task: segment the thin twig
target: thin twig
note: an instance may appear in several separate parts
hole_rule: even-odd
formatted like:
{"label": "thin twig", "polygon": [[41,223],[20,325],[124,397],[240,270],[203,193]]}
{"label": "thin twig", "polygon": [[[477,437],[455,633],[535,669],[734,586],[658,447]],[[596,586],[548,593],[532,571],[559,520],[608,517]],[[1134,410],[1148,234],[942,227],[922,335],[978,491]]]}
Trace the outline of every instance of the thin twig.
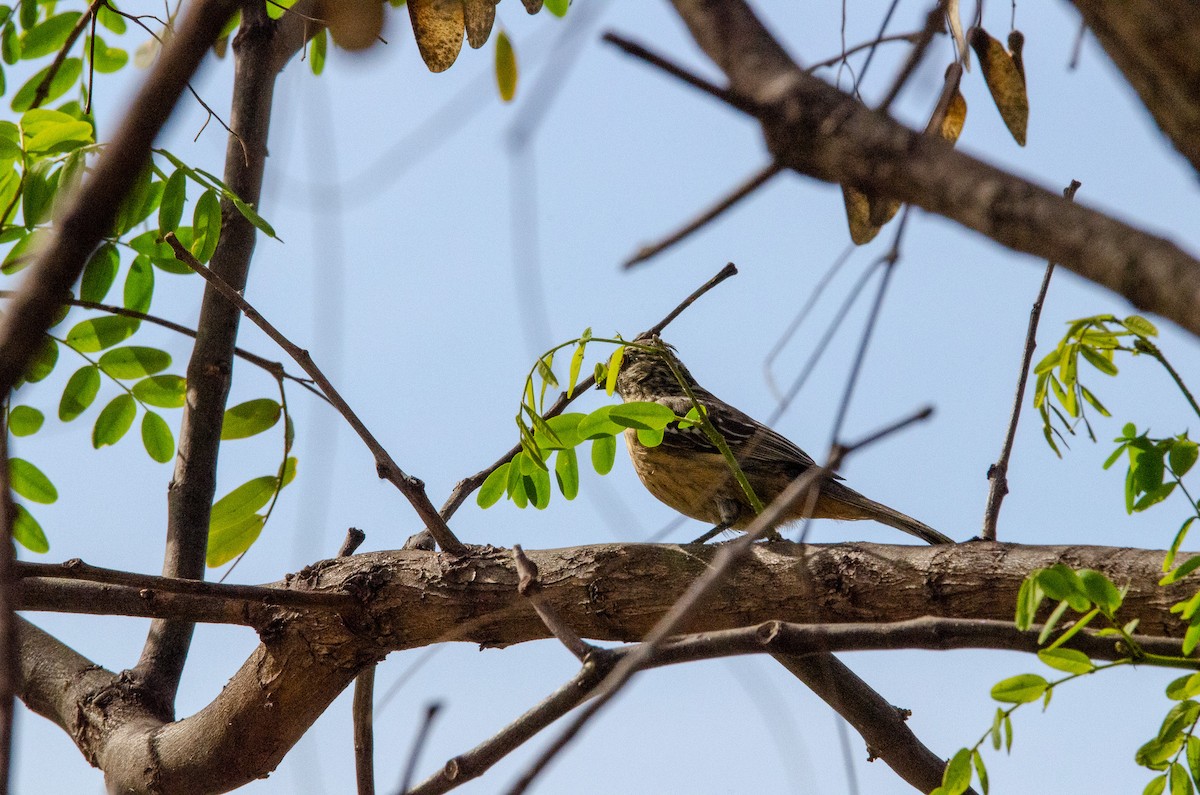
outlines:
{"label": "thin twig", "polygon": [[583,661],[597,648],[584,641],[570,626],[565,623],[557,613],[538,593],[540,586],[537,567],[525,554],[520,544],[512,546],[512,555],[520,577],[517,591],[528,599],[547,628],[578,660]]}
{"label": "thin twig", "polygon": [[[987,477],[990,483],[981,535],[982,540],[995,541],[997,524],[1002,502],[1008,491],[1007,471],[1023,403],[1032,357],[1036,347],[1036,334],[1043,306],[1055,265],[1054,261],[1048,261],[1038,294],[1031,308],[1017,385],[1010,419],[1000,454],[995,464],[989,467]],[[1082,183],[1073,179],[1062,194],[1071,202]]]}
{"label": "thin twig", "polygon": [[7,413],[5,405],[0,407],[0,795],[8,795],[10,788],[11,765],[13,749],[13,718],[20,670],[18,656],[20,652],[17,640],[13,565],[15,561],[12,532],[16,514],[12,499],[9,473]]}
{"label": "thin twig", "polygon": [[430,733],[433,721],[441,708],[441,703],[435,701],[427,705],[424,717],[413,743],[403,774],[398,792],[402,795],[409,792],[421,751]]}
{"label": "thin twig", "polygon": [[779,165],[772,163],[758,171],[736,188],[675,232],[655,243],[644,246],[622,265],[627,269],[652,258],[682,241],[713,221],[764,185],[783,170]]}
{"label": "thin twig", "polygon": [[[458,482],[442,507],[441,516],[448,521],[471,493],[478,489],[490,474],[498,468],[508,462],[523,448],[517,444],[488,467]],[[737,274],[737,267],[732,263],[727,263],[716,275],[694,291],[661,320],[641,335],[658,334],[677,317],[703,295],[727,279]],[[554,403],[541,415],[546,419],[559,415],[578,396],[585,393],[595,385],[594,376],[588,376],[577,384],[571,396],[561,393]]]}
{"label": "thin twig", "polygon": [[92,0],[87,11],[77,20],[55,57],[42,81],[38,85],[30,108],[38,108],[48,95],[53,81],[61,68],[74,44],[95,14],[99,5],[106,4],[106,0]]}
{"label": "thin twig", "polygon": [[[165,318],[114,305],[78,299],[63,299],[63,304],[94,310],[147,322],[176,332],[194,339],[197,334],[196,330]],[[325,395],[318,390],[310,379],[301,378],[286,371],[280,362],[275,362],[240,348],[234,348],[234,355],[266,371],[277,379],[283,378],[294,382],[325,402],[329,402]],[[16,291],[8,290],[0,290],[0,298],[10,298],[16,296]]]}
{"label": "thin twig", "polygon": [[178,258],[206,279],[214,288],[283,349],[304,370],[356,432],[375,457],[377,473],[397,487],[408,500],[443,550],[454,555],[465,555],[469,550],[452,532],[427,497],[422,481],[405,473],[362,422],[315,363],[307,352],[294,344],[250,305],[240,294],[195,258],[171,231],[165,238]]}
{"label": "thin twig", "polygon": [[643,46],[614,32],[610,31],[602,35],[602,40],[613,44],[628,54],[638,58],[660,69],[694,87],[752,116],[759,116],[762,110],[751,100],[728,90],[715,85],[668,59],[651,51]]}
{"label": "thin twig", "polygon": [[352,710],[353,732],[353,741],[357,790],[358,795],[375,795],[375,780],[373,760],[374,749],[373,726],[373,694],[376,671],[376,664],[371,664],[362,670],[355,679]]}
{"label": "thin twig", "polygon": [[810,73],[822,68],[832,66],[854,54],[868,48],[880,44],[898,41],[905,41],[916,44],[923,31],[913,31],[908,33],[887,35],[881,38],[864,42],[849,48],[838,55],[809,65],[804,69]]}
{"label": "thin twig", "polygon": [[351,526],[347,531],[347,535],[337,553],[337,557],[347,557],[353,554],[361,545],[365,541],[366,535],[362,530]]}
{"label": "thin twig", "polygon": [[943,28],[946,0],[939,0],[928,13],[924,26],[905,63],[893,81],[892,85],[877,109],[881,113],[887,114],[890,107],[924,56],[935,34]]}
{"label": "thin twig", "polygon": [[313,607],[339,609],[356,607],[358,602],[351,594],[331,591],[308,591],[266,586],[223,584],[204,581],[157,576],[93,566],[76,558],[57,564],[14,561],[13,569],[16,580],[22,581],[36,578],[50,580],[79,580],[97,583],[123,586],[157,592],[182,594],[229,600],[254,601],[262,604],[304,608]]}

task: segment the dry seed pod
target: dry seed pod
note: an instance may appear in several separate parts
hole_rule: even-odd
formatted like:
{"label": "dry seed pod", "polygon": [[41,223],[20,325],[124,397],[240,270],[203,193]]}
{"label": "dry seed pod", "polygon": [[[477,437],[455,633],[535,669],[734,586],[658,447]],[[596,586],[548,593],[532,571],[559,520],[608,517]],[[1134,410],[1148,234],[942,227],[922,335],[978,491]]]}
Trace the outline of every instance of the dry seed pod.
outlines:
{"label": "dry seed pod", "polygon": [[462,0],[464,9],[464,17],[467,40],[471,47],[477,49],[483,46],[489,38],[494,22],[496,0]]}
{"label": "dry seed pod", "polygon": [[340,47],[347,50],[360,50],[371,46],[377,39],[382,29],[383,19],[383,3],[367,0],[326,0],[320,4],[319,16],[325,21],[333,41]]}
{"label": "dry seed pod", "polygon": [[1010,52],[1015,66],[1024,83],[1026,78],[1022,55],[1024,43],[1024,35],[1018,30],[1014,29],[1008,36],[1008,48]]}
{"label": "dry seed pod", "polygon": [[408,0],[409,13],[419,51],[428,68],[433,72],[443,72],[452,65],[460,52],[465,29],[463,0]]}
{"label": "dry seed pod", "polygon": [[967,110],[965,99],[959,90],[962,68],[958,63],[951,63],[946,70],[944,86],[938,103],[925,130],[926,134],[937,134],[952,144],[956,143],[964,127]]}
{"label": "dry seed pod", "polygon": [[1025,146],[1029,109],[1024,78],[1013,57],[1004,49],[1003,45],[981,28],[971,30],[970,41],[980,62],[985,81],[1004,122],[1019,145]]}
{"label": "dry seed pod", "polygon": [[881,224],[871,223],[871,202],[864,193],[848,186],[842,187],[851,240],[857,245],[863,245],[871,241],[880,232]]}

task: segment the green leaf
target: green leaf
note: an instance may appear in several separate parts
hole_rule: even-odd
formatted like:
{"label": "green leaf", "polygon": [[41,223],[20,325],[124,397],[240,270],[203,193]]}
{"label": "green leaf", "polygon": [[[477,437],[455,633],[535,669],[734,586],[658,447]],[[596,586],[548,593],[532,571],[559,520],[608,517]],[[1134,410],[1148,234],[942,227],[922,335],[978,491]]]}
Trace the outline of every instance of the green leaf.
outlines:
{"label": "green leaf", "polygon": [[1163,742],[1172,742],[1182,737],[1185,730],[1195,722],[1200,713],[1200,703],[1189,699],[1179,702],[1170,709],[1164,719],[1158,734],[1158,739]]}
{"label": "green leaf", "polygon": [[556,480],[560,491],[567,500],[572,500],[577,496],[579,487],[579,473],[575,449],[564,449],[557,452],[555,467]]}
{"label": "green leaf", "polygon": [[509,465],[507,491],[509,497],[518,508],[524,509],[528,504],[528,497],[524,486],[525,479],[522,473],[524,466],[522,459],[526,457],[526,453],[522,452],[513,457]]}
{"label": "green leaf", "polygon": [[1118,374],[1118,369],[1111,359],[1112,352],[1110,350],[1103,353],[1098,352],[1086,346],[1081,346],[1079,350],[1086,360],[1094,367],[1101,372],[1110,376],[1114,376]]}
{"label": "green leaf", "polygon": [[267,505],[277,490],[278,479],[273,476],[261,476],[252,479],[239,486],[214,503],[210,516],[210,543],[212,534],[238,525]]}
{"label": "green leaf", "polygon": [[665,405],[653,402],[630,402],[612,407],[607,418],[612,422],[623,427],[641,430],[662,430],[677,417],[673,411]]}
{"label": "green leaf", "polygon": [[615,350],[608,361],[605,385],[606,394],[612,396],[615,389],[620,369],[625,352],[626,346],[622,345]]}
{"label": "green leaf", "polygon": [[[76,84],[82,73],[82,60],[72,57],[64,60],[52,79],[43,103],[52,102],[60,97]],[[11,101],[11,109],[19,114],[31,109],[39,87],[46,76],[50,74],[52,66],[48,66],[40,70],[22,85]]]}
{"label": "green leaf", "polygon": [[126,24],[124,18],[119,15],[106,5],[102,4],[97,10],[97,19],[101,25],[116,34],[122,34],[126,32]]}
{"label": "green leaf", "polygon": [[174,231],[180,223],[186,196],[186,174],[180,169],[176,169],[166,181],[160,205],[158,218],[160,234],[164,235],[169,231]]}
{"label": "green leaf", "polygon": [[16,541],[32,552],[41,554],[49,551],[49,543],[40,525],[29,512],[26,508],[18,503],[14,505],[15,511],[12,528],[13,536]]}
{"label": "green leaf", "polygon": [[94,365],[87,365],[76,370],[69,379],[65,386],[59,403],[58,414],[59,419],[64,422],[70,422],[82,414],[93,402],[98,392],[101,381],[98,368]]}
{"label": "green leaf", "polygon": [[158,373],[170,366],[172,357],[166,352],[155,348],[139,346],[126,346],[107,351],[99,359],[99,368],[115,379],[130,379],[141,378]]}
{"label": "green leaf", "polygon": [[1013,739],[1013,732],[1011,716],[1005,713],[1003,720],[1003,723],[1005,739],[1005,748],[1006,752],[1011,752],[1011,750]]}
{"label": "green leaf", "polygon": [[1066,643],[1083,629],[1100,614],[1100,608],[1094,608],[1077,621],[1048,647],[1048,649],[1055,649]]}
{"label": "green leaf", "polygon": [[1065,648],[1039,649],[1038,656],[1041,661],[1054,669],[1073,674],[1086,674],[1095,670],[1095,666],[1085,653],[1077,650]]}
{"label": "green leaf", "polygon": [[1159,581],[1159,585],[1168,585],[1176,582],[1194,571],[1200,567],[1200,553],[1192,557],[1164,577]]}
{"label": "green leaf", "polygon": [[197,201],[193,213],[193,228],[195,236],[189,250],[203,265],[211,259],[219,240],[221,228],[221,219],[220,202],[215,192],[211,189],[203,192]]}
{"label": "green leaf", "polygon": [[118,396],[108,403],[98,416],[93,429],[92,439],[93,447],[97,449],[107,445],[112,445],[119,441],[130,428],[136,415],[136,404],[132,396],[126,393]]}
{"label": "green leaf", "polygon": [[123,49],[109,46],[99,35],[90,38],[85,44],[86,48],[85,52],[92,58],[95,71],[105,74],[115,73],[121,70],[129,61],[128,52]]}
{"label": "green leaf", "polygon": [[1167,774],[1164,773],[1152,779],[1146,786],[1143,791],[1143,795],[1162,795],[1165,790],[1167,782]]}
{"label": "green leaf", "polygon": [[1158,335],[1157,328],[1152,323],[1142,316],[1132,315],[1123,320],[1123,325],[1131,331],[1140,336],[1147,337],[1153,337]]}
{"label": "green leaf", "polygon": [[1036,580],[1032,575],[1024,579],[1020,587],[1017,600],[1015,619],[1016,627],[1023,632],[1030,629],[1036,617],[1036,613],[1045,595],[1041,588],[1037,584]]}
{"label": "green leaf", "polygon": [[0,54],[6,64],[15,65],[20,58],[20,35],[17,31],[16,26],[9,21],[4,26],[0,40]]}
{"label": "green leaf", "polygon": [[944,770],[942,782],[942,787],[948,794],[952,793],[956,795],[964,792],[970,785],[972,768],[971,763],[971,750],[966,748],[960,748],[951,759]]}
{"label": "green leaf", "polygon": [[327,37],[326,30],[323,26],[320,31],[312,38],[309,49],[309,61],[311,70],[314,75],[319,75],[323,72],[326,60],[327,48]]}
{"label": "green leaf", "polygon": [[1001,728],[1003,720],[1005,716],[1003,708],[997,708],[994,717],[992,726],[989,733],[991,737],[994,750],[1000,750],[1001,746]]}
{"label": "green leaf", "polygon": [[566,449],[575,447],[583,440],[578,433],[578,428],[585,415],[578,413],[566,413],[544,420],[542,424],[552,432],[553,436],[544,432],[544,428],[534,438],[541,449]]}
{"label": "green leaf", "polygon": [[290,456],[286,458],[282,467],[281,480],[281,489],[291,483],[294,479],[297,473],[298,459],[294,456]]}
{"label": "green leaf", "polygon": [[1050,568],[1038,570],[1035,574],[1038,584],[1048,597],[1055,600],[1067,600],[1075,611],[1083,612],[1091,608],[1091,601],[1087,594],[1078,574],[1071,568],[1063,564],[1056,564]]}
{"label": "green leaf", "polygon": [[158,463],[166,463],[174,457],[174,440],[172,432],[166,421],[157,413],[147,410],[143,416],[141,430],[143,444],[149,456]]}
{"label": "green leaf", "polygon": [[638,429],[636,433],[639,443],[646,447],[657,447],[662,443],[665,433],[664,429]]}
{"label": "green leaf", "polygon": [[580,374],[585,355],[586,344],[591,335],[591,330],[589,326],[584,332],[573,353],[569,368],[569,379],[567,391],[568,397],[572,397]]}
{"label": "green leaf", "polygon": [[1038,700],[1048,687],[1048,682],[1041,676],[1034,674],[1021,674],[1003,680],[991,688],[991,697],[995,700],[1005,703],[1028,703]]}
{"label": "green leaf", "polygon": [[104,316],[79,322],[67,333],[66,342],[75,350],[85,353],[98,352],[124,341],[138,329],[139,320],[118,316]]}
{"label": "green leaf", "polygon": [[58,344],[56,340],[46,336],[30,364],[24,376],[26,381],[30,383],[35,383],[44,379],[53,371],[58,359]]}
{"label": "green leaf", "polygon": [[1190,772],[1194,781],[1200,782],[1200,738],[1190,734],[1187,740],[1186,754],[1186,758]]}
{"label": "green leaf", "polygon": [[1188,699],[1200,693],[1200,673],[1194,673],[1192,674],[1186,674],[1174,680],[1168,684],[1165,690],[1166,696],[1172,700],[1181,701]]}
{"label": "green leaf", "polygon": [[525,477],[527,490],[531,502],[537,509],[542,510],[548,506],[551,498],[551,483],[548,471],[544,469],[539,468]]}
{"label": "green leaf", "polygon": [[11,408],[8,417],[8,429],[15,437],[25,437],[36,433],[44,423],[44,413],[37,409],[26,405],[18,405]]}
{"label": "green leaf", "polygon": [[495,48],[495,71],[498,89],[501,99],[505,102],[510,102],[514,98],[518,80],[518,67],[511,41],[505,30],[501,29],[496,37]]}
{"label": "green leaf", "polygon": [[624,431],[624,426],[619,425],[610,419],[609,414],[616,406],[602,406],[584,417],[579,423],[576,429],[576,433],[583,440],[614,436]]}
{"label": "green leaf", "polygon": [[260,231],[267,235],[273,239],[278,239],[273,227],[264,219],[260,216],[254,208],[230,192],[226,191],[224,195],[229,199],[234,206],[243,216],[247,220]]}
{"label": "green leaf", "polygon": [[225,411],[221,434],[222,441],[247,438],[270,429],[277,423],[281,414],[281,407],[279,403],[269,398],[260,398],[241,403]]}
{"label": "green leaf", "polygon": [[123,297],[125,308],[135,311],[144,313],[148,311],[151,305],[155,282],[154,272],[150,260],[143,256],[138,256],[132,262],[125,281]]}
{"label": "green leaf", "polygon": [[82,301],[102,302],[115,280],[119,266],[119,255],[115,246],[110,243],[103,243],[89,259],[83,271],[79,295]]}
{"label": "green leaf", "polygon": [[1038,641],[1039,645],[1045,644],[1046,640],[1052,635],[1059,621],[1070,605],[1066,600],[1060,601],[1047,620],[1039,634]]}
{"label": "green leaf", "polygon": [[82,15],[79,11],[70,11],[51,17],[25,32],[21,39],[21,51],[23,59],[28,60],[45,56],[56,52],[62,47],[75,24]]}
{"label": "green leaf", "polygon": [[1182,544],[1186,537],[1192,523],[1196,520],[1197,516],[1194,515],[1187,518],[1182,524],[1175,536],[1164,560],[1163,565],[1163,571],[1168,573],[1171,569],[1175,559]]}
{"label": "green leaf", "polygon": [[1193,786],[1186,769],[1180,762],[1173,762],[1170,768],[1169,775],[1170,789],[1171,795],[1193,795],[1194,791]]}
{"label": "green leaf", "polygon": [[989,791],[989,781],[987,772],[982,755],[977,748],[972,750],[972,760],[975,768],[976,774],[979,780],[983,795],[988,795]]}
{"label": "green leaf", "polygon": [[20,0],[19,20],[22,28],[28,30],[36,25],[38,16],[38,7],[39,3],[35,0]]}
{"label": "green leaf", "polygon": [[43,504],[52,504],[58,499],[58,492],[50,480],[38,467],[24,459],[14,457],[9,459],[9,469],[10,487],[15,493],[32,502]]}
{"label": "green leaf", "polygon": [[1090,569],[1082,569],[1078,573],[1088,597],[1107,614],[1111,614],[1119,608],[1123,600],[1123,596],[1113,583],[1103,573]]}
{"label": "green leaf", "polygon": [[1176,477],[1181,478],[1191,469],[1200,454],[1200,447],[1197,443],[1187,439],[1175,439],[1168,454],[1168,462],[1172,471]]}
{"label": "green leaf", "polygon": [[480,508],[487,509],[496,503],[504,496],[508,480],[510,464],[505,462],[490,473],[479,489],[476,502]]}
{"label": "green leaf", "polygon": [[132,390],[133,395],[140,401],[146,404],[160,408],[179,408],[184,405],[186,398],[186,380],[181,376],[170,374],[149,377],[140,381],[133,385]]}
{"label": "green leaf", "polygon": [[543,7],[554,16],[561,18],[565,16],[568,10],[570,4],[570,0],[545,0]]}
{"label": "green leaf", "polygon": [[218,530],[210,530],[206,558],[206,565],[211,568],[220,566],[242,554],[257,540],[265,523],[265,517],[256,514],[246,517],[238,523],[225,526]]}
{"label": "green leaf", "polygon": [[605,475],[610,472],[615,461],[616,444],[614,436],[600,436],[593,440],[591,448],[591,455],[593,467],[598,474]]}

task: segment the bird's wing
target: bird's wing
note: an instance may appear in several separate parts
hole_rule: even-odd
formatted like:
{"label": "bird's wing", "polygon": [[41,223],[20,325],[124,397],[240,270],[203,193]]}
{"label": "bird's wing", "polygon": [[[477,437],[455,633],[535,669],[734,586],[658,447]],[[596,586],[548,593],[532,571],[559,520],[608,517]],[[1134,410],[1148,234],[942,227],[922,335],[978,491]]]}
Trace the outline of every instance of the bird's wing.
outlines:
{"label": "bird's wing", "polygon": [[[708,411],[709,418],[744,468],[791,466],[797,473],[816,465],[815,461],[805,452],[785,437],[703,390],[697,390],[697,398]],[[667,450],[720,454],[699,426],[681,429],[672,426],[664,436],[662,445]],[[685,416],[692,406],[690,399],[684,396],[661,397],[658,402],[671,408],[677,415]]]}

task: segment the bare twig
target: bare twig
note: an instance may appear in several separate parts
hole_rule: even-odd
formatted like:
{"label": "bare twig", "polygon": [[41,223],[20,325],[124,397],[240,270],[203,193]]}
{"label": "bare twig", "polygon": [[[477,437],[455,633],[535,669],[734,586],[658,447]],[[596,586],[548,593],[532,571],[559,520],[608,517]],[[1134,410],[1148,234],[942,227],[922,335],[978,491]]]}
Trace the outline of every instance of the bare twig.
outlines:
{"label": "bare twig", "polygon": [[9,790],[13,747],[13,718],[19,675],[19,669],[14,590],[14,552],[12,532],[16,514],[12,500],[9,472],[7,415],[6,406],[0,406],[0,795],[8,795]]}
{"label": "bare twig", "polygon": [[375,780],[373,759],[374,749],[373,726],[373,694],[377,665],[369,665],[360,672],[355,680],[352,711],[353,721],[353,738],[357,791],[358,795],[375,795]]}
{"label": "bare twig", "polygon": [[202,596],[217,599],[248,601],[264,604],[308,608],[316,607],[343,609],[357,607],[357,601],[351,594],[326,591],[289,590],[277,587],[225,584],[150,575],[92,566],[76,558],[57,564],[15,561],[13,565],[14,576],[19,583],[36,578],[47,581],[74,580],[121,586],[153,592]]}
{"label": "bare twig", "polygon": [[643,60],[673,76],[706,93],[748,114],[757,116],[762,111],[756,104],[733,92],[715,85],[668,59],[651,51],[643,46],[614,32],[610,31],[602,35],[601,39],[616,46],[628,54]]}
{"label": "bare twig", "polygon": [[520,578],[517,591],[528,599],[547,628],[568,650],[582,662],[597,648],[583,641],[580,637],[569,625],[564,622],[553,608],[538,596],[538,571],[536,566],[525,554],[520,545],[514,545],[512,553]]}
{"label": "bare twig", "polygon": [[[981,535],[982,540],[996,541],[997,522],[1003,500],[1008,492],[1007,471],[1019,420],[1033,354],[1036,347],[1036,331],[1055,265],[1052,260],[1047,264],[1038,294],[1031,308],[1019,376],[1009,423],[1000,454],[995,464],[989,467],[987,477],[990,483]],[[1072,201],[1081,183],[1073,179],[1063,193],[1066,198]]]}
{"label": "bare twig", "polygon": [[337,554],[338,557],[347,557],[353,554],[365,540],[366,534],[360,529],[352,527],[347,529],[347,534]]}
{"label": "bare twig", "polygon": [[425,494],[423,482],[405,473],[371,433],[317,366],[307,351],[294,344],[250,305],[238,292],[196,259],[172,232],[167,234],[166,239],[179,259],[205,278],[216,290],[281,347],[309,376],[351,426],[374,455],[378,475],[395,485],[408,500],[444,551],[457,555],[466,554],[469,550],[451,531]]}
{"label": "bare twig", "polygon": [[426,711],[413,743],[404,771],[398,792],[402,795],[409,792],[411,784],[421,752],[430,732],[434,720],[441,708],[441,703],[436,701],[427,705]]}
{"label": "bare twig", "polygon": [[844,60],[850,56],[865,49],[885,43],[900,41],[905,41],[915,44],[922,35],[922,31],[913,31],[908,33],[890,35],[864,42],[849,48],[836,56],[810,64],[805,69],[810,73],[822,68],[832,66]]}
{"label": "bare twig", "polygon": [[[165,318],[114,305],[71,298],[62,300],[64,304],[144,321],[176,332],[194,339],[197,334],[196,330]],[[322,400],[328,402],[327,398],[315,387],[310,379],[301,378],[286,371],[281,363],[272,361],[240,348],[234,348],[235,355],[269,373],[277,379],[286,379],[294,382]],[[16,291],[0,290],[0,298],[10,298],[16,296]]]}
{"label": "bare twig", "polygon": [[677,244],[715,220],[742,200],[763,186],[782,170],[781,166],[771,163],[758,171],[736,188],[682,227],[656,243],[646,245],[624,263],[622,267],[629,268],[648,260]]}
{"label": "bare twig", "polygon": [[935,34],[943,29],[946,0],[938,0],[928,13],[926,19],[925,24],[905,63],[893,81],[892,85],[877,109],[881,113],[887,114],[890,107],[924,56]]}

